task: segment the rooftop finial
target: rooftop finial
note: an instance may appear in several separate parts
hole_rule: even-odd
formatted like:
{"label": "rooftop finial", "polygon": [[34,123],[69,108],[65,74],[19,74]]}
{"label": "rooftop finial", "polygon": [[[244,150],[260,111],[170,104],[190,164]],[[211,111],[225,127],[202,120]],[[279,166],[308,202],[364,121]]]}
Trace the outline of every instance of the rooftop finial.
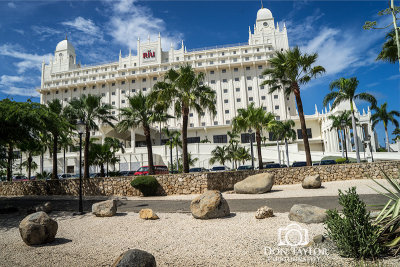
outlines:
{"label": "rooftop finial", "polygon": [[66,32],[65,40],[69,40],[67,38],[67,34]]}
{"label": "rooftop finial", "polygon": [[261,8],[263,8],[263,1],[261,0]]}

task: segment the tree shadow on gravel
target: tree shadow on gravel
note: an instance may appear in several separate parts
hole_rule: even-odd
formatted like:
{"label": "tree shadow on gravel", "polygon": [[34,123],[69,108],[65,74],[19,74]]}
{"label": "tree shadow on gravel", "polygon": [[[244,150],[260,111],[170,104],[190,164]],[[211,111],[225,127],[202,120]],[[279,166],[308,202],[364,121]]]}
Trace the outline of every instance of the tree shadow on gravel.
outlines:
{"label": "tree shadow on gravel", "polygon": [[35,245],[31,247],[48,247],[60,245],[66,244],[72,242],[72,240],[71,239],[61,238],[57,238],[57,236],[53,242],[39,245]]}

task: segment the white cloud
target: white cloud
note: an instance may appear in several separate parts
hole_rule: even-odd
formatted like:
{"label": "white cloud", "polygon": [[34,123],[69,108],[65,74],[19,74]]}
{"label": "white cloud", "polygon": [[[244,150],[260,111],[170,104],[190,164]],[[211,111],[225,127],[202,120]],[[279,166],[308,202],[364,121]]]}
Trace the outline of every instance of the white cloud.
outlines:
{"label": "white cloud", "polygon": [[92,20],[83,18],[82,17],[78,17],[71,21],[67,21],[60,23],[65,26],[69,26],[73,28],[86,34],[93,35],[93,36],[102,34],[101,33],[99,27],[95,25],[95,24]]}
{"label": "white cloud", "polygon": [[31,88],[23,88],[11,86],[12,87],[0,88],[0,90],[1,92],[8,95],[15,95],[24,96],[35,97],[39,97],[40,95],[35,89]]}
{"label": "white cloud", "polygon": [[35,85],[38,81],[31,77],[21,76],[16,76],[2,75],[0,78],[0,91],[3,93],[11,95],[32,96],[36,97],[40,95],[35,90]]}
{"label": "white cloud", "polygon": [[6,56],[11,57],[15,59],[19,59],[21,61],[14,63],[17,67],[17,71],[18,73],[22,73],[26,71],[26,70],[33,69],[40,70],[41,68],[41,64],[44,59],[45,58],[49,58],[51,54],[42,55],[32,54],[27,53],[19,51],[19,49],[14,46],[9,45],[5,44],[0,46],[0,55],[2,56]]}
{"label": "white cloud", "polygon": [[62,32],[59,30],[45,26],[39,26],[35,25],[31,27],[31,28],[35,34],[39,35],[40,37],[40,41],[42,41],[46,40],[51,36],[56,35],[60,35],[61,37]]}
{"label": "white cloud", "polygon": [[22,35],[24,35],[25,31],[24,33],[24,30],[20,29],[14,29],[14,31]]}
{"label": "white cloud", "polygon": [[397,75],[393,75],[388,78],[388,80],[399,80],[400,78],[400,74],[395,74]]}
{"label": "white cloud", "polygon": [[183,34],[174,32],[167,32],[165,20],[155,17],[149,8],[138,4],[136,0],[121,0],[123,1],[110,2],[106,2],[112,8],[112,14],[108,26],[108,34],[114,38],[114,41],[129,48],[136,49],[137,41],[138,36],[142,40],[147,40],[148,36],[150,36],[151,40],[156,40],[160,32],[162,36],[162,43],[163,49],[169,50],[171,42],[175,48],[182,38]]}
{"label": "white cloud", "polygon": [[16,8],[16,6],[14,2],[10,2],[7,4],[9,8]]}

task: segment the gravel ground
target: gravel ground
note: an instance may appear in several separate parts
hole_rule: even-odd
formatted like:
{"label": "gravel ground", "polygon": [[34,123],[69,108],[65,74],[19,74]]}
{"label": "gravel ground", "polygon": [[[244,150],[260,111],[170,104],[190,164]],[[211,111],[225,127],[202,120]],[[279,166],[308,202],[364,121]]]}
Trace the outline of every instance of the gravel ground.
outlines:
{"label": "gravel ground", "polygon": [[[160,220],[152,221],[141,220],[137,213],[120,213],[113,217],[107,218],[97,218],[90,214],[75,216],[66,212],[49,214],[58,221],[59,227],[55,242],[42,246],[30,247],[24,244],[19,235],[18,225],[24,214],[0,215],[0,266],[110,266],[117,257],[127,249],[134,248],[146,250],[154,255],[158,266],[354,266],[354,262],[339,257],[329,241],[310,247],[321,249],[316,251],[319,257],[319,263],[315,256],[307,256],[308,263],[288,262],[297,258],[289,255],[289,260],[276,259],[274,255],[268,256],[264,254],[266,248],[272,248],[275,255],[281,247],[277,247],[278,241],[277,233],[279,227],[285,227],[290,224],[287,213],[278,213],[275,217],[262,220],[256,220],[253,213],[237,213],[223,219],[205,220],[196,220],[190,214],[174,213],[159,213]],[[309,232],[310,238],[318,234],[324,233],[324,224],[300,225]],[[400,259],[384,260],[385,266],[400,266]],[[318,253],[324,249],[328,252],[328,256]]]}

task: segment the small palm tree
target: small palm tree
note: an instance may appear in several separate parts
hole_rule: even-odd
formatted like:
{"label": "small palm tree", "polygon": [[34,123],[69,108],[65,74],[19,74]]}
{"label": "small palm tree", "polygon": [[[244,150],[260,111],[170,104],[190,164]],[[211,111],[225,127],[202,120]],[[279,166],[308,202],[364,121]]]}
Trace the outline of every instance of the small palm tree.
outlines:
{"label": "small palm tree", "polygon": [[114,128],[113,122],[117,119],[111,114],[112,106],[108,104],[102,103],[101,96],[93,95],[90,94],[86,95],[82,95],[80,98],[76,99],[75,98],[70,101],[68,106],[65,111],[68,117],[74,120],[79,120],[85,124],[85,131],[84,164],[84,178],[89,178],[89,156],[90,134],[90,130],[98,130],[99,128],[98,124],[107,124]]}
{"label": "small palm tree", "polygon": [[[349,111],[343,111],[336,116],[336,115],[329,115],[328,117],[331,121],[332,119],[332,125],[331,130],[336,129],[339,135],[341,139],[342,149],[342,158],[344,158],[344,141],[346,132],[346,126],[350,128],[352,124],[351,119],[351,112]],[[341,134],[339,133],[340,131],[341,130],[344,132]],[[345,125],[345,127],[342,126],[342,123],[346,124]]]}
{"label": "small palm tree", "polygon": [[222,165],[224,165],[227,160],[229,160],[228,153],[228,148],[225,146],[218,146],[213,150],[211,152],[211,156],[212,156],[209,161],[210,164],[212,165],[218,162]]}
{"label": "small palm tree", "polygon": [[386,141],[386,148],[388,152],[390,151],[389,142],[388,130],[388,126],[389,122],[390,122],[395,125],[396,128],[400,127],[399,126],[399,122],[394,118],[397,117],[395,116],[400,117],[400,112],[393,110],[389,112],[387,110],[387,102],[385,102],[379,107],[372,107],[375,112],[371,117],[372,125],[373,129],[381,120],[384,126]]}
{"label": "small palm tree", "polygon": [[262,107],[255,107],[253,102],[245,109],[237,109],[237,116],[233,118],[232,123],[234,132],[247,132],[247,130],[255,130],[257,148],[259,167],[261,169],[263,168],[261,146],[261,132],[263,128],[267,128],[271,127],[275,120],[273,113],[266,112]]}
{"label": "small palm tree", "polygon": [[173,103],[174,111],[177,118],[182,118],[182,135],[183,169],[185,173],[189,173],[189,167],[187,145],[187,131],[189,119],[189,113],[191,109],[200,114],[208,110],[213,116],[216,112],[216,103],[215,105],[216,92],[209,87],[203,84],[205,76],[203,72],[196,73],[190,65],[180,66],[178,71],[171,69],[165,74],[164,81],[158,82],[154,85],[152,95],[156,103]]}
{"label": "small palm tree", "polygon": [[164,128],[163,131],[166,136],[167,136],[168,140],[165,145],[176,149],[176,159],[177,165],[179,160],[178,153],[178,149],[179,147],[182,148],[181,134],[179,131],[173,130],[169,130],[168,128]]}
{"label": "small palm tree", "polygon": [[311,166],[312,163],[306,125],[300,91],[300,85],[303,85],[307,83],[312,79],[324,73],[325,69],[321,66],[312,66],[316,61],[318,56],[316,53],[312,54],[302,54],[297,46],[293,49],[282,52],[276,52],[276,56],[268,61],[272,67],[264,70],[263,75],[270,75],[270,79],[263,82],[262,85],[270,85],[269,93],[272,93],[278,90],[283,90],[288,97],[292,92],[295,96],[301,127],[302,133],[306,156],[307,165]]}
{"label": "small palm tree", "polygon": [[128,107],[122,108],[120,109],[120,113],[121,119],[116,128],[120,131],[125,131],[132,127],[142,127],[143,129],[146,141],[148,156],[149,174],[151,175],[155,174],[153,159],[152,146],[150,127],[154,123],[167,120],[168,116],[160,116],[154,105],[150,100],[149,96],[140,92],[135,95],[128,98]]}
{"label": "small palm tree", "polygon": [[288,140],[292,140],[296,139],[296,134],[295,130],[293,130],[294,125],[295,127],[295,122],[292,120],[288,120],[281,122],[281,133],[280,137],[285,141],[286,154],[287,160],[287,165],[290,166],[289,159]]}
{"label": "small palm tree", "polygon": [[[352,125],[353,131],[354,141],[356,152],[357,162],[360,162],[359,148],[358,143],[358,138],[356,128],[356,121],[354,113],[354,107],[353,102],[356,100],[363,100],[369,102],[374,108],[376,105],[376,100],[374,96],[368,93],[362,93],[356,94],[357,87],[359,82],[356,77],[353,77],[348,79],[344,78],[339,79],[334,81],[330,84],[330,88],[331,92],[326,95],[323,101],[323,105],[326,107],[330,101],[333,101],[332,105],[332,109],[339,105],[341,103],[346,101],[350,101],[350,106],[352,118]],[[336,89],[338,91],[332,91]]]}
{"label": "small palm tree", "polygon": [[242,165],[244,165],[246,161],[251,160],[251,156],[249,150],[244,147],[239,147],[236,153],[237,160],[242,162]]}

